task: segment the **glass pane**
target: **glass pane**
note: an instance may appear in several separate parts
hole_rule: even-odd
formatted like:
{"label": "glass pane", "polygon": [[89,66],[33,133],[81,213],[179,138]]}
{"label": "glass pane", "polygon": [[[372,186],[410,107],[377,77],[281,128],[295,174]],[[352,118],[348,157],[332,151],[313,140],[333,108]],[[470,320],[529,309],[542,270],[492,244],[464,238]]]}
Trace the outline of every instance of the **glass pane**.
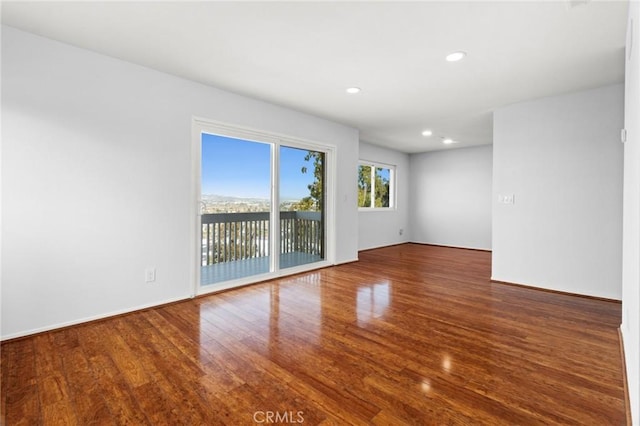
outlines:
{"label": "glass pane", "polygon": [[325,153],[283,146],[280,149],[280,183],[279,187],[280,201],[280,269],[316,262],[324,259],[324,209]]}
{"label": "glass pane", "polygon": [[386,168],[381,168],[377,167],[375,177],[375,207],[390,207],[390,169]]}
{"label": "glass pane", "polygon": [[371,166],[360,165],[358,169],[358,207],[371,207]]}
{"label": "glass pane", "polygon": [[201,142],[201,271],[201,285],[208,285],[224,281],[270,272],[269,251],[269,230],[271,203],[270,196],[271,174],[271,146],[267,144],[202,133]]}

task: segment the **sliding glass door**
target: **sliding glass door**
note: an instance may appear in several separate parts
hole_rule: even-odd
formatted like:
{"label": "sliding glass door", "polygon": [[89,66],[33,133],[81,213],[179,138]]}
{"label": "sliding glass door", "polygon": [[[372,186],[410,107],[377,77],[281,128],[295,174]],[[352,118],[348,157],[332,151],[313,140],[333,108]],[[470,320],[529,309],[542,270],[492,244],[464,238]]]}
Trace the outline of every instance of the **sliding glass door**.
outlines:
{"label": "sliding glass door", "polygon": [[324,189],[325,175],[325,154],[319,151],[309,150],[285,146],[281,146],[279,158],[280,171],[279,176],[280,209],[279,213],[280,223],[280,268],[287,268],[320,261],[324,259],[325,232],[324,219],[325,193]]}
{"label": "sliding glass door", "polygon": [[330,151],[296,141],[288,141],[267,136],[239,137],[224,135],[198,128],[197,194],[199,205],[197,238],[198,242],[197,271],[199,292],[231,287],[323,265],[327,260],[327,190],[327,158]]}
{"label": "sliding glass door", "polygon": [[203,133],[201,143],[201,193],[200,197],[201,239],[201,264],[200,285],[208,285],[271,272],[270,252],[271,192],[271,154],[272,148],[270,144],[226,137]]}

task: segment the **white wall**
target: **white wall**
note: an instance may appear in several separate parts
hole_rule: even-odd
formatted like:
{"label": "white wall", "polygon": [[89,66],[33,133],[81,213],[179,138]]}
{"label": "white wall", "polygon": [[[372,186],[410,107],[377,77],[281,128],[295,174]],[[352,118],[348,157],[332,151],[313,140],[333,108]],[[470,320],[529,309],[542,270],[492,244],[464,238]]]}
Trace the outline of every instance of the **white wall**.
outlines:
{"label": "white wall", "polygon": [[622,322],[621,329],[624,343],[631,410],[634,425],[640,425],[640,258],[640,96],[640,69],[639,65],[640,31],[640,2],[630,2],[628,37],[631,36],[631,21],[634,21],[633,40],[627,39],[627,54],[625,78],[625,128],[627,132],[627,140],[624,145],[624,189],[623,222]]}
{"label": "white wall", "polygon": [[[623,122],[623,85],[614,85],[596,89],[521,103],[494,111],[493,186],[493,246],[492,279],[579,294],[616,299],[621,299],[622,178],[622,145],[619,137]],[[515,194],[515,205],[501,204],[497,202],[499,194]]]}
{"label": "white wall", "polygon": [[447,150],[410,155],[411,171],[410,196],[411,201],[410,210],[412,237],[414,242],[478,249],[491,249],[492,146],[477,147]]}
{"label": "white wall", "polygon": [[[337,181],[354,183],[337,186],[336,202],[337,218],[337,263],[357,259],[357,189],[358,131],[339,124],[202,85],[9,28],[2,27],[2,179],[2,338],[7,338],[190,296],[192,292],[190,247],[191,217],[191,124],[194,116],[337,145]],[[144,283],[144,270],[151,265],[157,267],[157,280],[153,285]]]}
{"label": "white wall", "polygon": [[[409,160],[409,155],[363,142],[360,142],[359,160],[367,160],[396,166],[396,202],[397,208],[389,211],[360,211],[358,215],[359,219],[358,230],[358,249],[362,250],[402,243],[409,241],[408,237],[410,233],[409,224],[409,200],[408,191],[410,175]],[[398,232],[403,229],[402,235]],[[356,187],[356,179],[353,184]]]}

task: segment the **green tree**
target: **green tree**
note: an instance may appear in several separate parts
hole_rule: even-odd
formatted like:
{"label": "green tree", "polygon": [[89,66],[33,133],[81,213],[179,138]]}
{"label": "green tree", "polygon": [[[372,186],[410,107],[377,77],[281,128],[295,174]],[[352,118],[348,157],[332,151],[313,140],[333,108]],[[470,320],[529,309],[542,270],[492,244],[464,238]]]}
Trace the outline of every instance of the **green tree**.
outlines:
{"label": "green tree", "polygon": [[390,207],[389,200],[390,193],[389,189],[390,183],[388,178],[384,177],[381,169],[377,168],[376,167],[375,185],[375,207]]}
{"label": "green tree", "polygon": [[[389,207],[389,198],[390,194],[389,187],[390,185],[389,178],[385,177],[383,171],[384,169],[367,165],[360,165],[358,169],[358,207],[371,207],[371,192],[374,191],[374,207]],[[372,168],[375,173],[373,184],[372,183]]]}
{"label": "green tree", "polygon": [[[308,151],[304,159],[307,162],[313,161],[313,167],[314,181],[307,186],[309,190],[309,195],[303,198],[298,202],[292,205],[292,210],[305,211],[321,211],[322,209],[324,197],[323,191],[324,173],[324,163],[325,153],[314,151]],[[303,166],[300,171],[304,174],[308,173],[309,170],[307,166]]]}
{"label": "green tree", "polygon": [[358,167],[358,207],[370,207],[371,199],[371,166],[362,166],[362,165]]}

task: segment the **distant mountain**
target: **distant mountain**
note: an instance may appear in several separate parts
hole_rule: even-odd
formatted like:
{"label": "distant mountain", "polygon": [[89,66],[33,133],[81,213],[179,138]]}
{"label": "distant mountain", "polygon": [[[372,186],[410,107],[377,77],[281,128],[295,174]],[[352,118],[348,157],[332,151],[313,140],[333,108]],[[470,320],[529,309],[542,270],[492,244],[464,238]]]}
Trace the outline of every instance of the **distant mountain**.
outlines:
{"label": "distant mountain", "polygon": [[[213,203],[263,203],[267,203],[271,201],[266,198],[249,198],[228,196],[215,194],[202,194],[202,201]],[[300,199],[290,198],[285,198],[280,200],[283,202],[296,202]]]}
{"label": "distant mountain", "polygon": [[213,203],[221,203],[228,202],[226,203],[254,202],[252,203],[259,202],[267,202],[270,200],[263,198],[248,198],[228,196],[213,194],[202,194],[202,200]]}

